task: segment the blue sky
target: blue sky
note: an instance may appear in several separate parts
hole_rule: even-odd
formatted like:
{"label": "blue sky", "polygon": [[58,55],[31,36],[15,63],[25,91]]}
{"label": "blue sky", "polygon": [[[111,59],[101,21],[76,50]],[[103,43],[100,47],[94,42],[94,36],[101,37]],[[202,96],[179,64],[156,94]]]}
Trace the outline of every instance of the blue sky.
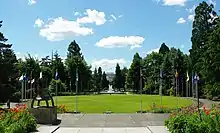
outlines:
{"label": "blue sky", "polygon": [[[80,46],[87,62],[93,65],[93,67],[100,66],[106,71],[114,71],[117,62],[122,66],[129,66],[135,52],[139,52],[142,57],[152,51],[157,51],[160,45],[164,42],[169,46],[173,46],[180,49],[185,53],[187,53],[191,46],[191,41],[190,41],[194,11],[194,7],[203,1],[197,0],[134,0],[136,1],[128,0],[61,0],[1,0],[0,16],[3,21],[3,27],[0,29],[9,40],[8,43],[13,43],[13,48],[18,57],[23,57],[29,53],[38,58],[43,57],[47,55],[51,55],[51,52],[57,50],[62,57],[65,58],[67,51],[67,47],[72,40],[76,40]],[[219,9],[219,4],[214,0],[207,0],[208,3],[213,3],[216,9]]]}

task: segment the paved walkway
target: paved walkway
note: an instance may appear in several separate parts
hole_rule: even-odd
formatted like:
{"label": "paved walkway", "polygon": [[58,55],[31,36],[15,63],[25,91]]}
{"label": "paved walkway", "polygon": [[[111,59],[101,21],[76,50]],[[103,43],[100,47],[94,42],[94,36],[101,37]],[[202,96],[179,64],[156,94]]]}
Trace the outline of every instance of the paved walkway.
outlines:
{"label": "paved walkway", "polygon": [[61,127],[98,127],[102,128],[109,127],[137,127],[156,126],[164,126],[164,122],[169,116],[169,114],[159,114],[148,113],[144,114],[64,114],[58,115],[58,118],[62,119],[61,120],[60,128]]}
{"label": "paved walkway", "polygon": [[145,114],[62,114],[57,116],[61,119],[61,123],[60,126],[54,133],[168,133],[168,132],[164,125],[164,121],[168,118],[169,114],[156,114],[149,113]]}
{"label": "paved walkway", "polygon": [[150,126],[148,127],[129,127],[125,128],[127,127],[121,128],[70,128],[64,127],[66,128],[62,127],[60,128],[54,133],[170,133],[162,126]]}

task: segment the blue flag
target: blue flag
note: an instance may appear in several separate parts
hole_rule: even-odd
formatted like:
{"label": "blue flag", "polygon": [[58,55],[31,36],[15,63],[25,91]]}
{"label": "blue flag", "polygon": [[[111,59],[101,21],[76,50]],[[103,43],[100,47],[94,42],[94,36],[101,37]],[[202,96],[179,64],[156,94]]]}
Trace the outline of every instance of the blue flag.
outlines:
{"label": "blue flag", "polygon": [[56,70],[55,79],[56,80],[58,80],[59,76],[58,78],[58,72]]}
{"label": "blue flag", "polygon": [[26,77],[26,73],[23,77],[23,80],[26,81],[28,80],[27,75]]}

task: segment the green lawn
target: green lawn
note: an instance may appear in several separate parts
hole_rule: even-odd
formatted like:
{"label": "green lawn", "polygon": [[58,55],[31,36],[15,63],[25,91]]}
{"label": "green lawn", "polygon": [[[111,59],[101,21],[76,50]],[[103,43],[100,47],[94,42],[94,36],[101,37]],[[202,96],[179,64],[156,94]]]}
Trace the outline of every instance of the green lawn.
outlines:
{"label": "green lawn", "polygon": [[[109,110],[115,113],[134,113],[139,110],[140,110],[140,104],[141,96],[139,95],[80,95],[82,96],[78,96],[78,109],[80,112],[87,113],[102,113],[108,110]],[[188,106],[192,104],[192,101],[187,99],[182,98],[178,98],[178,103],[176,97],[164,96],[162,98],[162,103],[165,107],[173,109],[177,108],[177,102],[180,108],[180,106]],[[58,99],[58,105],[66,105],[67,109],[70,111],[74,111],[75,109],[75,96],[59,96]],[[143,110],[148,110],[154,101],[159,107],[160,103],[160,96],[154,95],[142,95],[143,103]],[[53,97],[54,101],[55,103],[56,101],[56,97]]]}

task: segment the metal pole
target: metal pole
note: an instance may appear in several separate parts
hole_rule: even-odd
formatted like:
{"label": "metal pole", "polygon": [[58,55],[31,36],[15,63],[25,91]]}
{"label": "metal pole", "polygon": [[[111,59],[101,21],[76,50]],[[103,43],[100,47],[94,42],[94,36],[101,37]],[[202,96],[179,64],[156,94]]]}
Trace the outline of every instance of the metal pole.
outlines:
{"label": "metal pole", "polygon": [[140,87],[141,99],[140,108],[141,110],[140,110],[142,114],[143,109],[142,111],[142,72],[141,68],[140,67]]}
{"label": "metal pole", "polygon": [[162,69],[160,69],[160,91],[159,89],[160,95],[160,106],[162,110]]}
{"label": "metal pole", "polygon": [[26,102],[26,97],[27,99],[26,94],[27,87],[26,84],[26,79],[25,81],[25,87],[24,85],[25,91],[24,89],[25,93],[25,100]]}
{"label": "metal pole", "polygon": [[58,105],[57,101],[58,103],[57,97],[58,99],[58,90],[57,79],[56,82],[56,106]]}
{"label": "metal pole", "polygon": [[21,100],[23,104],[24,94],[23,96],[24,90],[24,80],[22,78],[22,82],[21,95]]}
{"label": "metal pole", "polygon": [[76,68],[76,100],[75,98],[76,102],[75,100],[76,104],[75,102],[76,114],[78,111],[78,99],[77,95],[78,91],[78,70]]}
{"label": "metal pole", "polygon": [[193,79],[194,75],[193,77],[193,71],[192,74],[192,88],[191,89],[192,93],[192,97],[194,97],[194,84]]}
{"label": "metal pole", "polygon": [[177,108],[179,106],[178,97],[178,77],[176,77],[176,92],[177,104]]}
{"label": "metal pole", "polygon": [[199,97],[198,84],[199,78],[196,74],[196,80],[195,78],[196,82],[196,86],[197,100],[198,112],[200,120],[202,121],[201,115],[199,107]]}
{"label": "metal pole", "polygon": [[189,97],[188,84],[188,80],[186,83],[186,97]]}

